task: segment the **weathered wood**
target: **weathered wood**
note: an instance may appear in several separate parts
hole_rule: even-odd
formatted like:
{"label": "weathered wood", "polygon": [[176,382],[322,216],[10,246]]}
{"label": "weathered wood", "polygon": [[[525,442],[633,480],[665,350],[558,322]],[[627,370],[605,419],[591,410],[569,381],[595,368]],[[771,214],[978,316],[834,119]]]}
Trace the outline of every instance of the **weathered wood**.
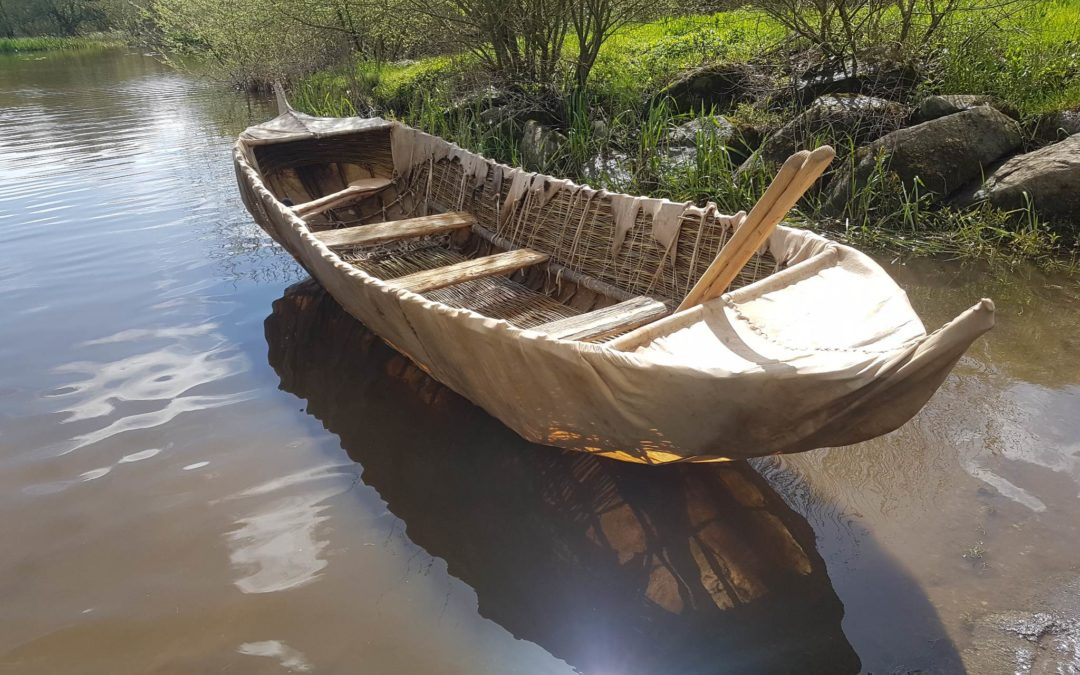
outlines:
{"label": "weathered wood", "polygon": [[768,239],[775,227],[831,162],[836,153],[830,146],[822,146],[811,152],[802,151],[791,156],[783,165],[766,192],[754,207],[741,226],[728,241],[702,276],[680,304],[677,311],[689,308],[723,294],[734,279],[755,253]]}
{"label": "weathered wood", "polygon": [[292,207],[295,213],[302,218],[306,218],[333,208],[339,208],[374,194],[390,186],[392,180],[385,178],[367,178],[352,182],[345,189],[308,202],[296,205]]}
{"label": "weathered wood", "polygon": [[639,296],[623,302],[579,315],[550,322],[537,326],[532,329],[558,339],[585,341],[601,339],[642,325],[656,320],[668,314],[667,307],[661,302],[647,296]]}
{"label": "weathered wood", "polygon": [[[597,279],[590,277],[552,261],[548,261],[547,270],[551,276],[560,281],[568,281],[583,287],[589,290],[616,300],[627,300],[635,297],[632,293]],[[482,226],[473,228],[473,232],[486,241],[500,248],[509,249],[515,245],[511,240],[495,235]]]}
{"label": "weathered wood", "polygon": [[415,273],[387,281],[392,285],[418,293],[426,292],[480,278],[509,274],[529,266],[545,262],[548,258],[547,254],[528,249],[518,249],[493,255],[463,261],[455,264]]}
{"label": "weathered wood", "polygon": [[317,232],[313,235],[330,248],[372,246],[393,241],[443,233],[472,226],[477,221],[473,215],[463,212],[447,213],[361,226]]}

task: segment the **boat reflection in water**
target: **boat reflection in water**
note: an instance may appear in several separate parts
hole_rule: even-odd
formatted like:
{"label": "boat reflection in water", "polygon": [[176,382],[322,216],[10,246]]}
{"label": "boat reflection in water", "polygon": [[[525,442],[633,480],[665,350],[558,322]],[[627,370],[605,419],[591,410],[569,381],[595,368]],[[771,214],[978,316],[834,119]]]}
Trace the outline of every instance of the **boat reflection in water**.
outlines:
{"label": "boat reflection in water", "polygon": [[336,435],[351,458],[363,466],[362,480],[378,491],[394,514],[405,522],[409,539],[446,561],[450,573],[476,589],[479,613],[521,638],[538,644],[584,673],[772,673],[856,673],[860,662],[841,630],[843,607],[831,585],[808,523],[794,511],[745,463],[647,467],[529,444],[472,404],[438,384],[343,311],[320,287],[310,280],[288,289],[265,322],[270,363],[281,377],[281,388],[309,401],[307,410]]}

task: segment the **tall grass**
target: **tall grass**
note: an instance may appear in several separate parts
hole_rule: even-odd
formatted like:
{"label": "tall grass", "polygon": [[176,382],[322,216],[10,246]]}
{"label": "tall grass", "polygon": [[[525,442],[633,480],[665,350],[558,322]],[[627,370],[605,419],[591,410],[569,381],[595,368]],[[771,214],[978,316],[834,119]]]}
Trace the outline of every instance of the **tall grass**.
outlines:
{"label": "tall grass", "polygon": [[51,37],[47,36],[39,37],[0,38],[0,54],[9,54],[71,50],[100,49],[117,47],[123,45],[119,39],[107,36],[69,37]]}
{"label": "tall grass", "polygon": [[[1010,104],[1026,116],[1080,107],[1080,3],[1075,0],[1045,0],[1012,17],[1001,30],[975,30],[967,40],[955,36],[940,53],[937,65],[938,77],[930,83],[929,90],[935,93],[967,93],[990,94]],[[981,20],[976,14],[967,20],[976,23]]]}
{"label": "tall grass", "polygon": [[[559,151],[543,169],[604,189],[702,203],[713,200],[726,213],[751,208],[773,176],[758,163],[739,169],[745,147],[736,152],[730,140],[708,130],[713,110],[678,116],[666,100],[644,103],[679,70],[719,60],[748,60],[782,39],[782,29],[757,12],[740,10],[712,15],[670,19],[624,27],[604,46],[589,90],[574,91],[559,103],[559,129],[566,136]],[[1080,270],[1076,253],[1030,208],[1007,212],[982,204],[964,210],[942,205],[918,183],[906,187],[888,168],[883,156],[865,183],[852,186],[843,205],[828,204],[829,191],[819,185],[796,206],[788,220],[828,232],[842,240],[890,253],[979,258],[1010,264],[1033,259],[1046,266]],[[341,71],[320,74],[301,83],[293,100],[308,112],[338,115],[370,110],[399,119],[506,164],[520,165],[522,128],[528,115],[499,116],[479,97],[461,96],[482,82],[473,58],[444,56],[403,64],[360,63]],[[990,31],[961,31],[948,35],[936,60],[938,77],[927,82],[922,93],[991,93],[1029,114],[1067,107],[1080,107],[1080,1],[1046,0],[1037,7],[1013,16],[1007,42],[997,42]],[[703,121],[690,161],[672,161],[669,147],[673,127],[694,119]],[[742,107],[727,117],[772,128],[785,119],[772,109]],[[805,143],[830,142],[851,162],[858,143],[841,132],[809,141]],[[826,178],[853,175],[849,167],[838,167]],[[974,13],[966,21],[982,20]]]}

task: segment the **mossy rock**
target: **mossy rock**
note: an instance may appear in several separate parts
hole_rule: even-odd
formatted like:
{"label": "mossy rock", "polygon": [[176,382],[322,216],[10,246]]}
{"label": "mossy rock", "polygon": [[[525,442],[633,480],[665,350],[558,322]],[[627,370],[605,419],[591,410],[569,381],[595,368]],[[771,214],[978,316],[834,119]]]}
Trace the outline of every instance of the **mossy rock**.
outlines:
{"label": "mossy rock", "polygon": [[836,213],[850,199],[852,187],[861,188],[876,169],[879,156],[883,155],[886,169],[900,178],[905,188],[935,195],[944,197],[981,178],[986,168],[1020,148],[1022,140],[1020,129],[1015,121],[989,106],[981,106],[892,132],[859,149],[853,161],[852,174],[833,181],[834,188],[828,206]]}

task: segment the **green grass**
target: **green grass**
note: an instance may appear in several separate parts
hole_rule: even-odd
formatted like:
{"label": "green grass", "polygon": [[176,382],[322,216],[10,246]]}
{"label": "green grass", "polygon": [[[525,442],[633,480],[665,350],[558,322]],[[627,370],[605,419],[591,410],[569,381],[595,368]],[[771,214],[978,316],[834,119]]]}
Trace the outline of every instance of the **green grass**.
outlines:
{"label": "green grass", "polygon": [[[764,168],[736,173],[741,158],[710,136],[700,135],[694,162],[678,165],[662,160],[671,128],[695,116],[673,114],[664,103],[648,106],[644,103],[681,71],[710,63],[741,62],[758,58],[783,40],[783,30],[762,15],[746,9],[712,15],[675,18],[623,27],[602,49],[587,91],[565,97],[561,117],[567,141],[547,167],[532,167],[610,190],[704,203],[712,200],[726,213],[750,208],[773,177]],[[854,192],[839,215],[824,208],[828,194],[812,191],[796,208],[790,218],[850,243],[899,255],[927,255],[986,260],[1008,266],[1032,260],[1047,268],[1080,272],[1075,231],[1063,239],[1030,209],[1007,213],[984,205],[962,210],[940,205],[922,190],[907,188],[881,166],[864,186]],[[462,96],[488,81],[474,56],[440,56],[402,64],[361,63],[304,79],[293,91],[294,104],[311,113],[341,115],[374,109],[510,165],[519,165],[520,121],[493,123],[484,117],[484,102],[461,105]],[[1051,111],[1080,108],[1080,0],[1048,0],[1012,18],[1005,33],[986,33],[973,40],[959,41],[961,31],[946,35],[937,56],[936,77],[924,83],[921,93],[993,94],[1029,117]],[[775,126],[790,114],[743,106],[728,117]],[[963,17],[963,21],[985,21],[976,13]],[[844,146],[843,137],[821,140]],[[609,160],[597,166],[593,159],[600,154]],[[840,155],[853,157],[852,146]]]}
{"label": "green grass", "polygon": [[0,38],[0,54],[10,54],[53,51],[93,49],[100,49],[121,46],[121,41],[110,36],[102,36],[70,37],[46,37]]}
{"label": "green grass", "polygon": [[[962,14],[957,25],[944,38],[937,51],[933,75],[922,89],[923,93],[963,93],[992,94],[1028,116],[1080,107],[1080,0],[1045,0],[1011,18],[1002,30],[992,31],[979,11]],[[622,27],[603,47],[590,79],[590,97],[613,110],[635,107],[682,71],[705,64],[747,61],[784,42],[783,28],[759,12],[742,9],[717,14],[670,18]],[[341,94],[348,92],[355,104],[364,97],[385,107],[403,109],[423,95],[440,95],[448,98],[478,77],[479,61],[471,55],[430,57],[405,64],[374,64],[363,61],[348,68],[307,78],[303,85]]]}
{"label": "green grass", "polygon": [[[1045,0],[1037,5],[1015,16],[998,33],[987,33],[973,40],[949,44],[949,51],[942,54],[940,80],[932,85],[936,93],[962,93],[991,94],[1012,105],[1025,116],[1058,111],[1080,109],[1080,3],[1076,0]],[[979,21],[978,16],[971,16],[968,21]]]}
{"label": "green grass", "polygon": [[681,71],[718,62],[740,62],[752,59],[764,49],[780,43],[783,38],[783,28],[759,12],[742,9],[710,15],[668,18],[656,21],[625,26],[604,44],[592,73],[592,87],[600,93],[621,102],[630,103],[663,86]]}

